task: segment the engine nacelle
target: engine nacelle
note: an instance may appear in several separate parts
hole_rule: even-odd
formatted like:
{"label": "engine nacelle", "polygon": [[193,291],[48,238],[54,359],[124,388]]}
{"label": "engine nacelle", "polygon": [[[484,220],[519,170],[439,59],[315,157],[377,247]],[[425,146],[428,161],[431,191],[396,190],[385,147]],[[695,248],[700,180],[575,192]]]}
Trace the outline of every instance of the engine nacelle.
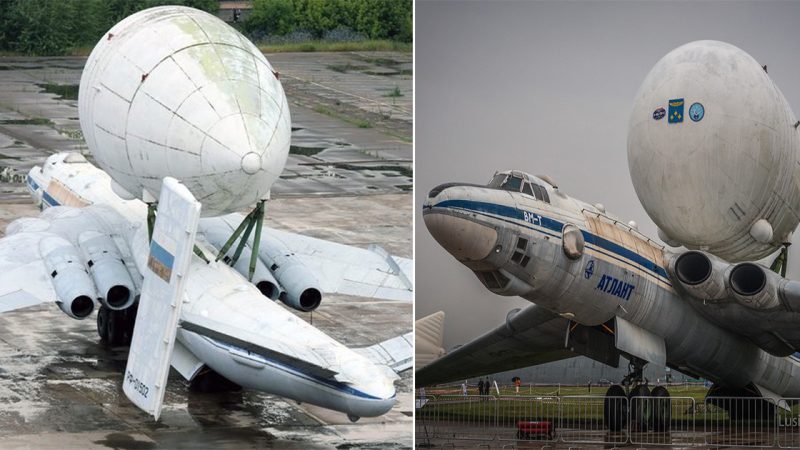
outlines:
{"label": "engine nacelle", "polygon": [[[260,258],[257,258],[255,269],[251,282],[256,286],[263,295],[273,300],[278,300],[285,290],[267,268]],[[252,251],[246,247],[243,250],[239,258],[233,267],[243,276],[247,278],[249,271],[249,267]]]}
{"label": "engine nacelle", "polygon": [[[278,300],[284,290],[264,263],[259,256],[257,260],[252,282],[265,296],[273,300]],[[222,248],[230,236],[230,230],[219,226],[213,226],[205,228],[203,235],[208,242],[210,244],[218,250]],[[238,272],[247,279],[249,271],[249,263],[251,258],[252,252],[249,247],[245,247],[233,267]],[[231,248],[226,255],[224,260],[228,262],[230,258],[234,255],[238,240]]]}
{"label": "engine nacelle", "polygon": [[89,271],[99,292],[100,301],[106,307],[113,310],[120,310],[128,308],[135,302],[135,285],[116,245],[110,237],[95,231],[88,231],[79,235],[78,243],[86,260]]}
{"label": "engine nacelle", "polygon": [[285,291],[281,296],[280,300],[289,306],[295,309],[306,312],[312,311],[319,307],[322,297],[322,292],[318,281],[304,265],[300,263],[290,263],[285,266],[281,266],[276,269],[275,275]]}
{"label": "engine nacelle", "polygon": [[733,266],[729,275],[729,281],[732,296],[741,304],[748,307],[763,310],[771,309],[780,305],[779,293],[783,284],[788,281],[776,273],[752,262],[745,262]]}
{"label": "engine nacelle", "polygon": [[83,319],[89,316],[94,310],[97,293],[93,282],[87,270],[77,249],[66,239],[54,236],[43,239],[39,245],[39,250],[55,291],[58,305],[63,312],[76,319]]}
{"label": "engine nacelle", "polygon": [[718,301],[726,299],[728,295],[725,279],[725,273],[730,264],[712,255],[698,251],[689,251],[672,258],[669,264],[669,268],[684,289],[695,298],[707,301]]}

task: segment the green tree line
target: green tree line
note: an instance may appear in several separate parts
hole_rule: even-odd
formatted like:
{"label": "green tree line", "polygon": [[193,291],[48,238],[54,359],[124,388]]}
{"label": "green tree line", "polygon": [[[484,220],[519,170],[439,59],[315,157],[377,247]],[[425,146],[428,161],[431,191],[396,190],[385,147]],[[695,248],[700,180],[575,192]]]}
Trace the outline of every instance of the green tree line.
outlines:
{"label": "green tree line", "polygon": [[[31,55],[64,55],[78,48],[91,48],[116,23],[129,15],[146,8],[167,4],[185,5],[215,13],[220,3],[216,0],[0,0],[0,50]],[[241,26],[251,37],[282,36],[298,31],[309,33],[315,39],[322,39],[328,31],[344,28],[370,39],[411,42],[413,33],[412,0],[254,0],[252,13]]]}
{"label": "green tree line", "polygon": [[0,50],[33,55],[62,55],[77,47],[91,47],[117,22],[133,13],[146,8],[168,4],[175,4],[189,6],[215,13],[218,7],[218,0],[1,0],[0,5]]}
{"label": "green tree line", "polygon": [[311,33],[316,40],[323,38],[325,33],[341,27],[347,28],[363,35],[370,39],[381,39],[411,42],[413,34],[413,6],[411,0],[254,0],[252,13],[244,24],[244,30],[253,35],[262,35],[281,36],[297,31],[305,31]]}

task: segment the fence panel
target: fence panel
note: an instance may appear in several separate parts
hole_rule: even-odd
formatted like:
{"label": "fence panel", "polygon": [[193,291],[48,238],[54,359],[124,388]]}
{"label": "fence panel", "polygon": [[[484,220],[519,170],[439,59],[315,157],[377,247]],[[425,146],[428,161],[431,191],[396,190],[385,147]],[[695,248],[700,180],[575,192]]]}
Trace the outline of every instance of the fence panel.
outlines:
{"label": "fence panel", "polygon": [[496,435],[496,421],[497,399],[492,396],[474,396],[445,395],[437,397],[433,410],[433,416],[436,423],[433,430],[434,436],[439,439],[484,440],[493,440]]}
{"label": "fence panel", "polygon": [[519,397],[502,397],[497,399],[497,426],[496,433],[499,441],[522,441],[553,442],[558,439],[559,409],[560,398],[553,396],[531,397],[521,396]]}
{"label": "fence panel", "polygon": [[[623,444],[628,441],[627,432],[624,428],[625,422],[625,412],[628,407],[628,400],[625,396],[617,397],[593,396],[566,396],[561,398],[560,411],[559,436],[564,443],[587,444],[601,444],[612,445]],[[618,424],[616,431],[610,431],[606,423],[605,415],[608,415],[610,420]]]}
{"label": "fence panel", "polygon": [[776,435],[778,448],[800,448],[800,398],[787,398],[780,400],[776,418]]}
{"label": "fence panel", "polygon": [[760,398],[726,397],[714,397],[705,399],[703,411],[697,413],[703,416],[705,445],[709,447],[772,447],[776,445],[776,403],[770,399]]}
{"label": "fence panel", "polygon": [[630,398],[628,413],[628,432],[631,443],[644,446],[692,446],[702,444],[696,432],[695,401],[692,397],[637,397]]}
{"label": "fence panel", "polygon": [[418,393],[415,399],[415,438],[418,444],[423,443],[430,444],[435,435],[434,428],[437,422],[435,415],[436,396],[421,395]]}

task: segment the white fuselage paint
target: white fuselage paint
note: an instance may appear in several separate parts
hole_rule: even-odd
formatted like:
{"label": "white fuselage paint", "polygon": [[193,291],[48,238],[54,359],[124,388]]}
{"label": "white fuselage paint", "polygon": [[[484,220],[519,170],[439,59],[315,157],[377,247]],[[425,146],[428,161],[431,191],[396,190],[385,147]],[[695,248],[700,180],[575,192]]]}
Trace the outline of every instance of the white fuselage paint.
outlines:
{"label": "white fuselage paint", "polygon": [[[494,287],[481,280],[488,289],[496,294],[521,297],[581,324],[589,326],[600,325],[618,316],[664,339],[668,365],[700,375],[723,385],[740,388],[752,383],[789,398],[800,394],[800,365],[795,357],[776,357],[766,352],[745,338],[722,328],[706,319],[673,288],[666,266],[669,254],[659,245],[618,219],[603,213],[592,206],[567,196],[540,180],[530,176],[549,192],[549,203],[523,193],[470,185],[454,185],[429,195],[423,207],[425,223],[434,238],[463,264],[475,272],[499,272],[508,280],[505,286]],[[578,227],[585,239],[584,253],[575,260],[567,258],[562,248],[562,232],[568,223]],[[497,238],[484,248],[479,257],[469,259],[462,257],[464,248],[484,240],[487,233]],[[529,242],[519,244],[520,237]],[[513,256],[519,250],[524,256]]]}
{"label": "white fuselage paint", "polygon": [[[357,417],[374,417],[388,412],[395,403],[394,373],[387,367],[377,365],[330,337],[264,296],[235,270],[220,262],[207,264],[193,255],[180,321],[192,323],[192,318],[197,318],[205,327],[255,345],[274,349],[282,342],[290,343],[287,347],[319,365],[323,365],[333,371],[341,381],[315,376],[302,368],[279,362],[220,341],[180,328],[177,338],[199,359],[215,371],[242,386],[321,406]],[[42,169],[34,167],[29,174],[27,182],[33,196],[45,208],[69,204],[105,208],[104,221],[110,229],[103,231],[120,236],[132,255],[139,272],[144,271],[149,250],[145,221],[146,205],[138,200],[122,200],[111,191],[109,176],[87,162],[64,163],[65,154],[57,154],[48,158]],[[209,256],[214,254],[201,240],[198,244]]]}

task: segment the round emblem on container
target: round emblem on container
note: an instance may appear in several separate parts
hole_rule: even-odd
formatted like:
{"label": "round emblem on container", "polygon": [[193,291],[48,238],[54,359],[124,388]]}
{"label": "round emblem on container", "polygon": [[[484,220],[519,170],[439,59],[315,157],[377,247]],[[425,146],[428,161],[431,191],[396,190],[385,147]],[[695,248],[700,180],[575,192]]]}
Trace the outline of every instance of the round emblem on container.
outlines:
{"label": "round emblem on container", "polygon": [[689,115],[692,121],[697,122],[703,119],[704,115],[704,106],[700,103],[697,102],[692,104],[689,110]]}
{"label": "round emblem on container", "polygon": [[653,114],[653,119],[655,120],[659,120],[663,118],[665,116],[666,112],[664,108],[660,107],[654,111]]}

